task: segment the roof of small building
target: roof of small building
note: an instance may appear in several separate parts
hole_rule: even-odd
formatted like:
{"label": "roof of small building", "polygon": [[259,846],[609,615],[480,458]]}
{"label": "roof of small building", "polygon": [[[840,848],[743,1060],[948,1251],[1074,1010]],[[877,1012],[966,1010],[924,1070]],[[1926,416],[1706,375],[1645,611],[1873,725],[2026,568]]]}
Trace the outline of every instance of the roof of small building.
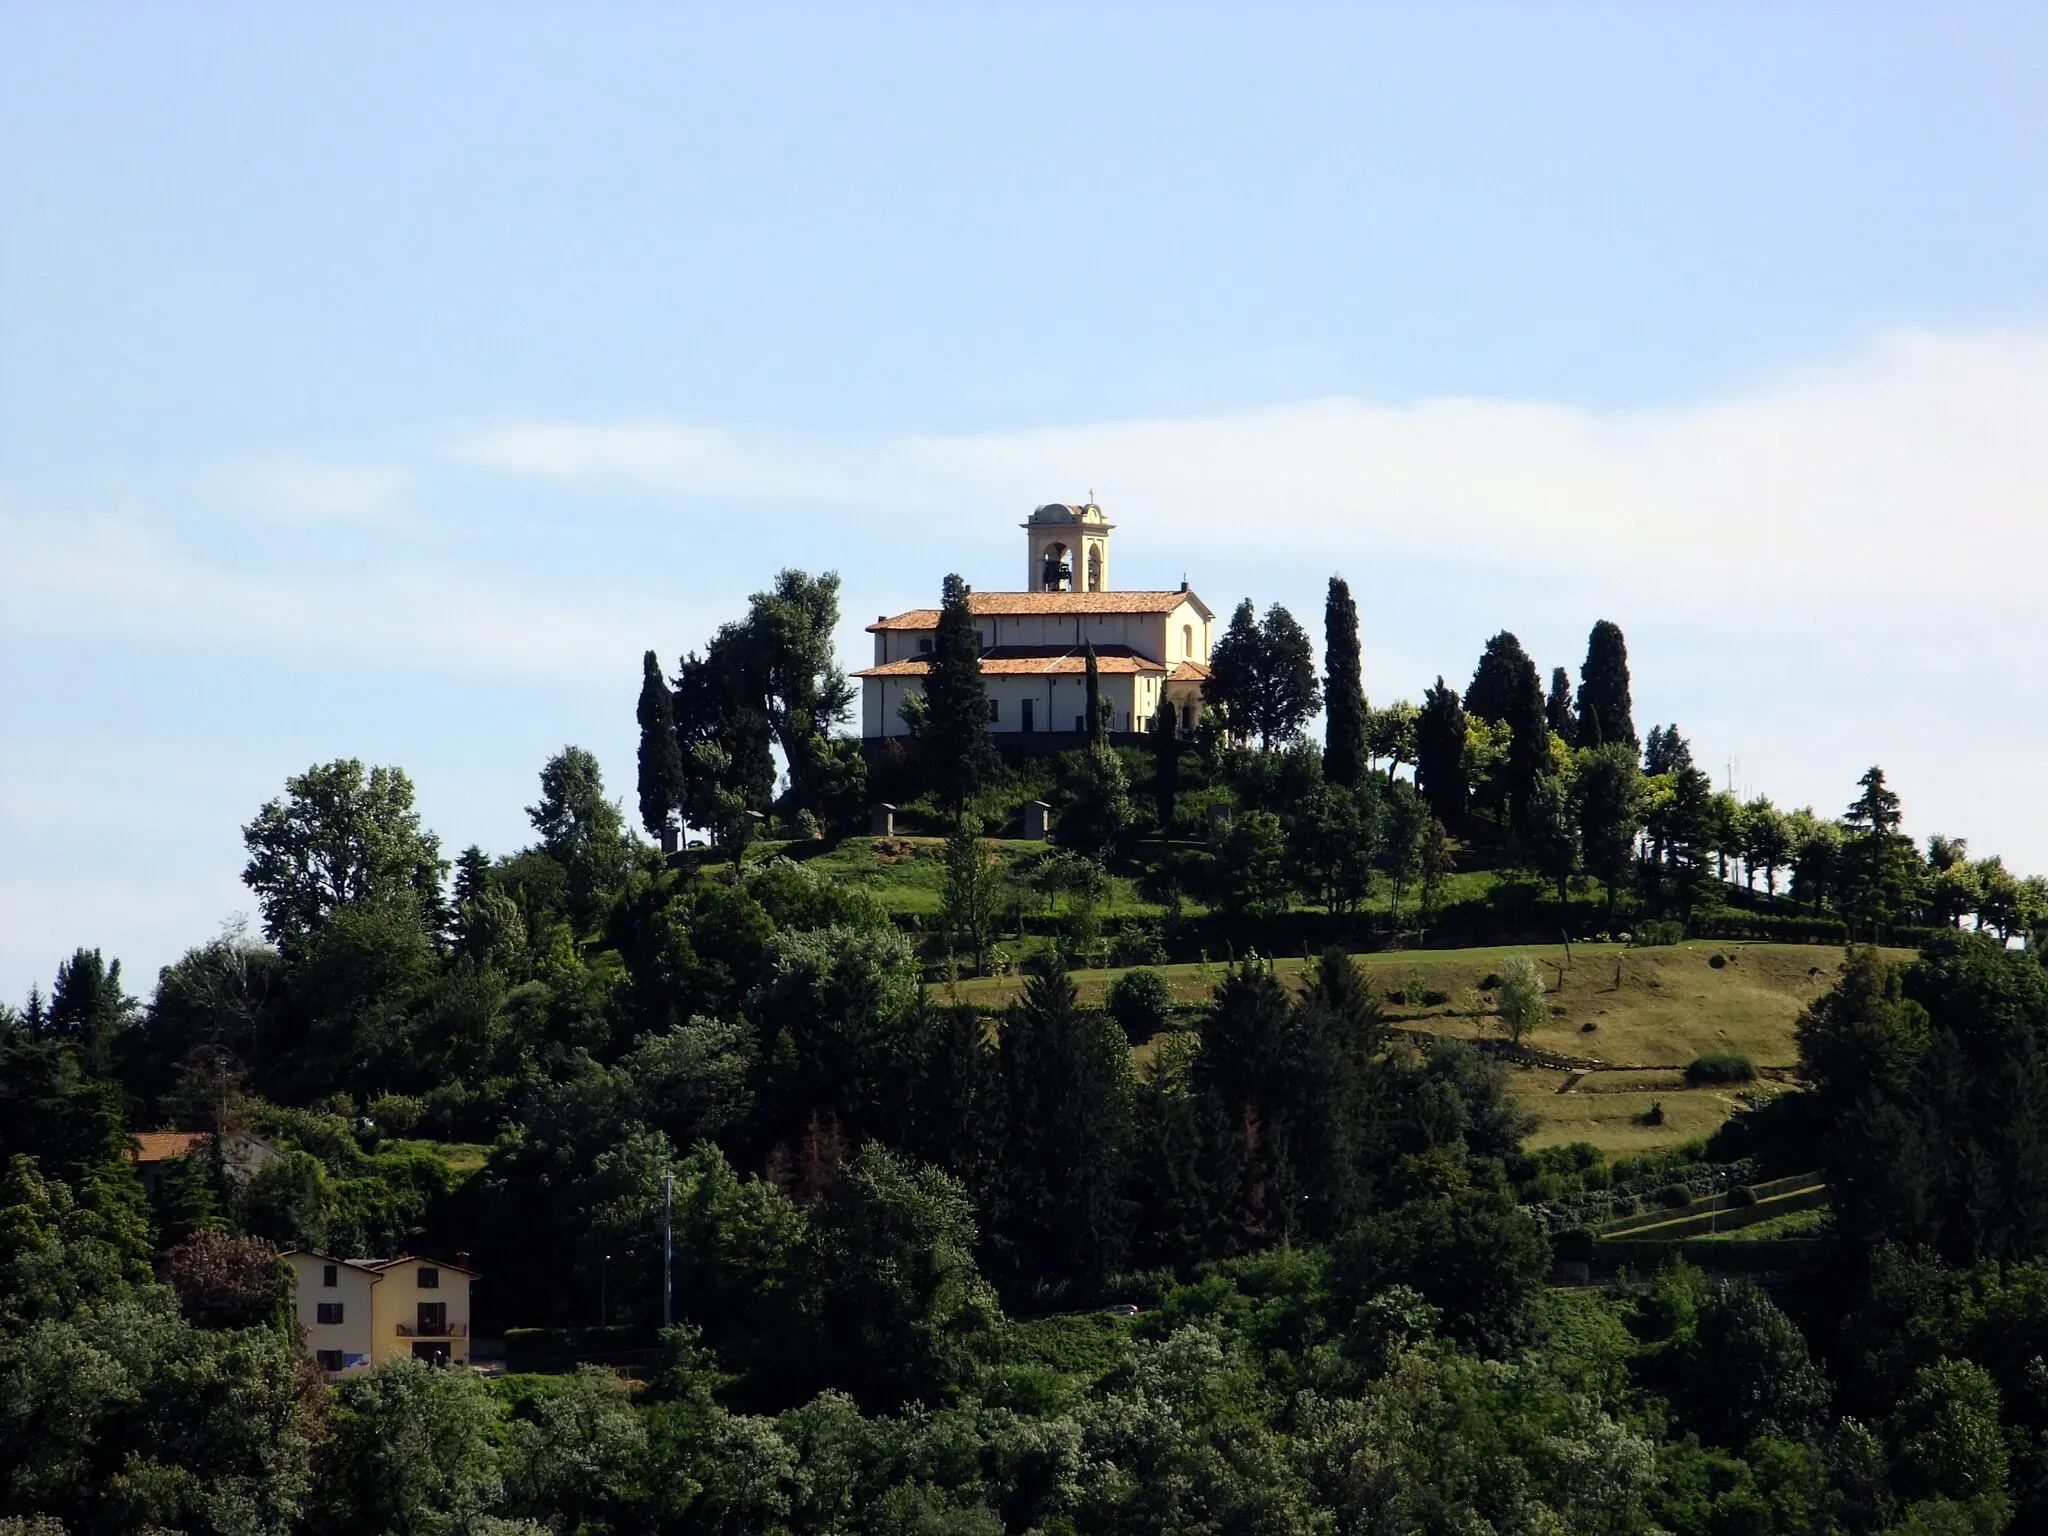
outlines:
{"label": "roof of small building", "polygon": [[[191,1156],[203,1150],[212,1133],[201,1131],[152,1131],[133,1133],[138,1148],[127,1155],[136,1163],[156,1163],[183,1156]],[[259,1138],[242,1131],[231,1131],[226,1138],[232,1146],[248,1146],[274,1153],[275,1149]]]}
{"label": "roof of small building", "polygon": [[[1086,668],[1085,652],[1078,647],[995,647],[981,653],[980,666],[983,676],[1045,676],[1084,675]],[[1107,676],[1166,673],[1167,667],[1125,645],[1097,647],[1097,674]],[[852,673],[856,677],[922,677],[930,669],[928,656],[882,664]]]}
{"label": "roof of small building", "polygon": [[[1040,591],[971,592],[967,595],[970,612],[977,616],[1007,617],[1017,616],[1169,613],[1184,603],[1191,603],[1206,619],[1214,614],[1188,589],[1167,590],[1055,592]],[[867,627],[869,632],[888,630],[922,631],[936,629],[941,610],[935,608],[913,610],[882,618]]]}
{"label": "roof of small building", "polygon": [[1183,660],[1172,668],[1168,680],[1173,682],[1206,681],[1212,677],[1211,668],[1206,664],[1189,660]]}

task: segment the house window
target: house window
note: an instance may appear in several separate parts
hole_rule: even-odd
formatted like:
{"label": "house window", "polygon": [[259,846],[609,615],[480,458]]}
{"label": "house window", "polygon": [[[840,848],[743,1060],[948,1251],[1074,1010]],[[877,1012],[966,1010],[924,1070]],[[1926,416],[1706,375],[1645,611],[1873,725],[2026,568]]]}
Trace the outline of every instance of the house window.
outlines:
{"label": "house window", "polygon": [[345,1364],[344,1351],[323,1349],[316,1351],[316,1360],[319,1367],[324,1371],[333,1373],[342,1371]]}
{"label": "house window", "polygon": [[1020,702],[1020,730],[1027,733],[1034,731],[1034,700],[1027,698]]}
{"label": "house window", "polygon": [[417,1335],[424,1337],[441,1337],[447,1334],[445,1302],[422,1302],[417,1304]]}
{"label": "house window", "polygon": [[918,649],[921,654],[926,654],[931,652],[932,648],[932,639],[928,636],[918,638]]}
{"label": "house window", "polygon": [[991,697],[988,701],[988,718],[991,723],[999,721],[999,701]]}
{"label": "house window", "polygon": [[322,1288],[336,1288],[338,1284],[338,1266],[331,1264],[323,1266]]}
{"label": "house window", "polygon": [[321,1302],[316,1305],[316,1322],[321,1325],[338,1325],[344,1322],[344,1304],[339,1302]]}
{"label": "house window", "polygon": [[423,1266],[417,1270],[417,1288],[439,1288],[439,1268]]}
{"label": "house window", "polygon": [[1087,729],[1087,724],[1085,715],[1076,715],[1075,720],[1074,729],[1077,734],[1085,733]]}

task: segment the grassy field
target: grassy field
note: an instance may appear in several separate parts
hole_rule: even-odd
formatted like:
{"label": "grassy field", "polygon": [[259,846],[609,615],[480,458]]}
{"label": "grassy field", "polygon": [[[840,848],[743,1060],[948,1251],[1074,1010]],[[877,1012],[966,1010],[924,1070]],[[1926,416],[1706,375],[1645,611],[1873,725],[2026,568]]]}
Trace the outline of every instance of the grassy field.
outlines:
{"label": "grassy field", "polygon": [[[1456,1037],[1499,1036],[1483,998],[1477,1016],[1469,1011],[1480,984],[1517,953],[1534,957],[1552,991],[1553,1017],[1525,1040],[1549,1052],[1641,1070],[1589,1071],[1561,1093],[1573,1074],[1539,1068],[1512,1068],[1511,1088],[1538,1120],[1531,1147],[1589,1141],[1612,1157],[1664,1150],[1710,1134],[1740,1106],[1740,1086],[1687,1088],[1680,1070],[1701,1054],[1744,1054],[1759,1068],[1780,1074],[1797,1065],[1794,1024],[1800,1011],[1834,982],[1841,954],[1825,946],[1700,941],[1638,950],[1608,943],[1547,946],[1376,952],[1357,957],[1383,992],[1436,992],[1448,1001],[1413,1006],[1390,1000],[1383,1004],[1388,1023]],[[1160,967],[1178,1000],[1204,1000],[1225,968],[1218,962]],[[1013,996],[1022,983],[1010,978],[960,982],[956,992],[962,999],[994,1004]],[[1076,973],[1083,1001],[1100,1001],[1121,970]],[[1289,986],[1297,986],[1304,963],[1298,958],[1276,960],[1275,973]],[[1653,1101],[1662,1107],[1662,1124],[1643,1121]]]}

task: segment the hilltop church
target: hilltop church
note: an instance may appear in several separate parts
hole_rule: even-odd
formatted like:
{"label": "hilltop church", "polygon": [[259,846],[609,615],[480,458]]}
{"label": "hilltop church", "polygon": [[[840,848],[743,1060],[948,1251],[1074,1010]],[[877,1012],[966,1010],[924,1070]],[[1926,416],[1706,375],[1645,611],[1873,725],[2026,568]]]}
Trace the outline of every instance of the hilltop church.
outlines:
{"label": "hilltop church", "polygon": [[[1086,730],[1084,644],[1093,643],[1101,693],[1110,708],[1113,734],[1144,732],[1163,699],[1172,706],[1180,732],[1192,735],[1201,710],[1201,687],[1207,678],[1214,614],[1183,580],[1177,590],[1112,590],[1109,578],[1109,538],[1113,528],[1093,501],[1084,506],[1050,504],[1037,508],[1022,526],[1027,535],[1027,584],[1025,590],[968,593],[981,644],[981,669],[990,703],[990,731],[1006,745],[1022,750],[1051,750],[1076,745]],[[940,612],[935,608],[879,617],[868,629],[875,637],[874,665],[861,670],[863,739],[872,744],[908,734],[900,712],[905,695],[922,690]]]}

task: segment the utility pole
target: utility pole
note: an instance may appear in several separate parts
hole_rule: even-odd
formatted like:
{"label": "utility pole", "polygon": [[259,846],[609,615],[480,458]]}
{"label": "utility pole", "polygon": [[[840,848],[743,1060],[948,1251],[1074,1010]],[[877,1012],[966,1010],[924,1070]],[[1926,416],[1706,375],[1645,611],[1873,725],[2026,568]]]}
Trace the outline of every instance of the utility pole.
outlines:
{"label": "utility pole", "polygon": [[672,1207],[673,1177],[672,1172],[665,1172],[664,1181],[663,1285],[663,1325],[665,1329],[672,1326]]}

